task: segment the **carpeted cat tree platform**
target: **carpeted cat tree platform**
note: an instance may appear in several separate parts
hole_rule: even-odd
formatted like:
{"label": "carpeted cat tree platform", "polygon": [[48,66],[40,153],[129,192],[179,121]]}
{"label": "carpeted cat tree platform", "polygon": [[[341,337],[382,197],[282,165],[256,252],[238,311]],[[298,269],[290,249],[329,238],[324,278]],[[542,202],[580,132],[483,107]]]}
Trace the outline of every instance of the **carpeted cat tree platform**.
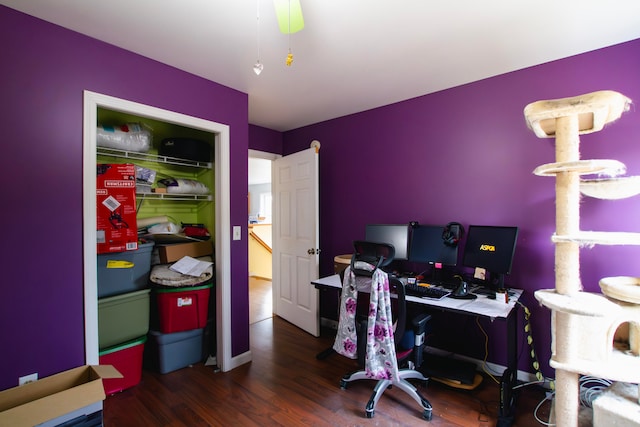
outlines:
{"label": "carpeted cat tree platform", "polygon": [[607,277],[599,280],[602,293],[583,293],[580,276],[580,249],[597,245],[640,245],[640,233],[580,231],[580,195],[602,199],[618,199],[640,195],[640,177],[619,177],[625,173],[626,165],[616,160],[580,160],[580,135],[600,131],[628,110],[632,101],[615,91],[600,91],[574,97],[533,102],[525,107],[524,114],[529,128],[540,138],[555,138],[555,162],[539,166],[533,172],[539,176],[556,176],[556,230],[551,240],[555,245],[555,289],[535,291],[535,298],[552,312],[552,355],[550,364],[556,371],[556,392],[554,404],[555,424],[560,427],[577,427],[579,423],[579,375],[587,375],[617,382],[593,403],[593,425],[597,427],[622,426],[640,426],[640,288],[640,277]]}

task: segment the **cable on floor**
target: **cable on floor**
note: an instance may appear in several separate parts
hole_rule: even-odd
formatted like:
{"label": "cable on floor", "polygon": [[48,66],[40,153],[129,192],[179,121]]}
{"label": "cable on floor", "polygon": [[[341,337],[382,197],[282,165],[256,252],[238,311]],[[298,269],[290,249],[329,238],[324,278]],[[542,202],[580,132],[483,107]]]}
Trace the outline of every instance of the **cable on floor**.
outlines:
{"label": "cable on floor", "polygon": [[593,401],[605,390],[612,384],[612,381],[605,379],[582,375],[579,379],[579,390],[580,404],[591,409]]}
{"label": "cable on floor", "polygon": [[554,392],[547,394],[538,404],[534,410],[533,414],[535,419],[541,424],[545,426],[552,427],[556,425],[555,423],[552,423],[544,421],[538,416],[538,412],[541,407],[544,403],[546,400],[552,401],[555,394],[555,392]]}

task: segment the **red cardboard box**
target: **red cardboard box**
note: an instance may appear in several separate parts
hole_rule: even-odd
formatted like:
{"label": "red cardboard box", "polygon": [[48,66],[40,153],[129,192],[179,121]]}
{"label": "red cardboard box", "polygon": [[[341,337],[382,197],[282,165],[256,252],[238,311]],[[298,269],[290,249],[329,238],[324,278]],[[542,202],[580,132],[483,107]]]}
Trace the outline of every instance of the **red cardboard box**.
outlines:
{"label": "red cardboard box", "polygon": [[137,250],[137,231],[135,190],[136,186],[135,175],[135,164],[97,164],[96,192],[97,208],[97,254]]}

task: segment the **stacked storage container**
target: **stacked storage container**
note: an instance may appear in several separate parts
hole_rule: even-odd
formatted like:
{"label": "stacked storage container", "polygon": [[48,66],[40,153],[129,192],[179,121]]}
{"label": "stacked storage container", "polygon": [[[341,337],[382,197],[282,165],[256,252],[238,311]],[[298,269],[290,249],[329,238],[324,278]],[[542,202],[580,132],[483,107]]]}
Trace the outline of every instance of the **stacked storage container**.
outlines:
{"label": "stacked storage container", "polygon": [[[213,265],[209,266],[204,273],[197,277],[183,274],[170,269],[172,264],[159,264],[152,267],[150,274],[150,281],[152,285],[151,300],[151,328],[145,356],[145,363],[150,368],[163,374],[177,370],[202,361],[209,351],[204,339],[210,339],[205,332],[212,316],[210,312],[213,282]],[[211,256],[196,257],[197,260],[214,263]],[[171,261],[184,257],[183,253],[179,251],[174,258],[162,258]],[[194,245],[185,242],[183,250],[194,250]],[[207,242],[209,248],[208,253],[212,252],[211,242]],[[178,249],[174,244],[172,250]]]}
{"label": "stacked storage container", "polygon": [[[172,287],[158,283],[149,283],[148,272],[159,263],[166,267],[185,256],[198,257],[214,254],[212,241],[192,241],[184,243],[184,236],[210,238],[207,227],[211,228],[215,220],[215,207],[210,189],[215,181],[213,150],[216,137],[212,132],[180,126],[146,117],[135,117],[121,112],[98,107],[97,153],[99,165],[103,163],[109,167],[98,168],[98,174],[121,169],[116,164],[124,158],[136,160],[127,171],[129,182],[123,182],[117,187],[131,189],[135,181],[134,203],[126,212],[134,214],[120,222],[121,207],[105,196],[98,199],[99,209],[108,209],[105,227],[134,230],[155,242],[143,289],[100,296],[99,311],[105,298],[104,311],[112,311],[111,305],[121,305],[120,298],[131,299],[139,303],[137,310],[141,318],[117,319],[112,316],[105,322],[99,312],[99,327],[113,324],[112,331],[100,330],[101,360],[109,360],[111,354],[118,352],[130,353],[132,357],[138,357],[138,346],[144,347],[143,363],[163,373],[203,360],[209,354],[215,354],[210,344],[204,347],[202,340],[212,343],[216,340],[207,336],[205,330],[216,332],[212,315],[206,315],[213,305],[208,302],[213,284],[211,268],[208,279],[189,284],[179,284]],[[174,232],[170,229],[162,231],[151,230],[149,226],[158,225],[166,221],[176,226],[180,224],[201,225],[203,234],[189,234],[184,230]],[[138,323],[144,315],[148,319],[144,327],[136,330],[137,337],[130,336],[124,341],[121,333],[132,330],[130,323]],[[190,316],[205,312],[205,320],[192,321]],[[98,229],[98,242],[108,232]],[[141,304],[146,297],[146,313]],[[152,222],[159,218],[166,218],[158,223]],[[118,334],[117,338],[109,337],[110,333]],[[113,252],[126,250],[115,248]],[[174,308],[172,302],[181,306]]]}
{"label": "stacked storage container", "polygon": [[142,374],[143,356],[144,347],[149,329],[150,313],[150,297],[149,274],[151,266],[151,256],[154,242],[139,244],[137,250],[133,251],[98,254],[98,295],[99,363],[112,365],[123,374],[123,378],[106,380],[103,382],[106,394],[110,395],[134,386],[140,382]]}

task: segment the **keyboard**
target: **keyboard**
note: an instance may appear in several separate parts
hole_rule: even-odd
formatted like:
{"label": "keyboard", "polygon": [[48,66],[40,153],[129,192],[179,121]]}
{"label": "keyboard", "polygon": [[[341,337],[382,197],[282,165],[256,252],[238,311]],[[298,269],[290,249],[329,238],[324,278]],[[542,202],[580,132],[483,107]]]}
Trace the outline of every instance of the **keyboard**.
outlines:
{"label": "keyboard", "polygon": [[451,292],[447,290],[442,289],[433,287],[421,286],[417,284],[405,284],[405,291],[408,296],[409,295],[424,298],[438,299],[438,300],[448,296]]}
{"label": "keyboard", "polygon": [[443,288],[451,290],[455,290],[460,284],[461,283],[457,280],[453,281],[452,279],[451,281],[447,280],[448,281],[435,281],[431,282],[432,286],[436,286],[440,288]]}

